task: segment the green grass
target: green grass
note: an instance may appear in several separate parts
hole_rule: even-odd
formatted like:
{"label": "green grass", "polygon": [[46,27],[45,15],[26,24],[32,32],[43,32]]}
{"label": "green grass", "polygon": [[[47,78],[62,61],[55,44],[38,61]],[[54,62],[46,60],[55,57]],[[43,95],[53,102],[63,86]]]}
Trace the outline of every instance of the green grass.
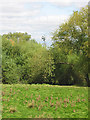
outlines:
{"label": "green grass", "polygon": [[65,86],[49,85],[32,85],[18,84],[16,85],[3,85],[2,88],[2,101],[3,107],[2,114],[2,118],[88,118],[88,87]]}

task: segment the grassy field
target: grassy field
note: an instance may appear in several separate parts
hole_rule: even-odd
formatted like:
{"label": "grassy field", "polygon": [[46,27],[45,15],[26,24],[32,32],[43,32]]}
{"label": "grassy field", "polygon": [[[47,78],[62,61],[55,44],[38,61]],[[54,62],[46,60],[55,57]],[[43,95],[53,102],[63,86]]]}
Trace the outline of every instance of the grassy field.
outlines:
{"label": "grassy field", "polygon": [[2,114],[2,118],[88,118],[88,87],[63,86],[51,85],[29,85],[21,84],[23,85],[16,84],[18,85],[3,85],[2,88],[2,101],[3,107]]}

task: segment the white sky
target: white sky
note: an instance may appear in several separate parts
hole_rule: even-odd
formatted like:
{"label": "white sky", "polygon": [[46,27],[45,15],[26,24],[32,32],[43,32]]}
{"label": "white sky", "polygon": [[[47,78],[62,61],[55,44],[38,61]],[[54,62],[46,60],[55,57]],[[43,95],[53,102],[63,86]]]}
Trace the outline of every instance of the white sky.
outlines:
{"label": "white sky", "polygon": [[41,40],[42,35],[45,35],[46,38],[46,42],[48,46],[51,45],[51,41],[50,36],[51,38],[51,32],[55,31],[61,23],[62,23],[69,18],[70,15],[76,10],[80,10],[80,8],[85,6],[86,5],[87,5],[89,0],[0,0],[0,34],[4,34],[10,32],[26,32],[29,34],[31,34],[32,38],[33,38],[37,41],[41,43],[42,43],[42,38]]}

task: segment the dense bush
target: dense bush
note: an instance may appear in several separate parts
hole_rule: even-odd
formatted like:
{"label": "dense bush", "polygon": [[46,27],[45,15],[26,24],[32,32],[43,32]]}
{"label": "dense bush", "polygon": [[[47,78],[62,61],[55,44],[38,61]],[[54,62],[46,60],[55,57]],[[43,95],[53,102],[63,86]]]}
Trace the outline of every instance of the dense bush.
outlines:
{"label": "dense bush", "polygon": [[18,44],[15,40],[13,43],[14,43],[13,45],[11,40],[10,42],[10,39],[8,39],[2,36],[2,56],[3,54],[2,63],[2,70],[3,80],[2,78],[3,83],[10,83],[8,84],[15,83],[41,83],[45,82],[45,83],[49,82],[50,79],[51,81],[52,75],[53,77],[52,73],[54,69],[54,66],[53,59],[50,54],[48,50],[40,44],[38,44],[35,40],[25,41],[20,41]]}

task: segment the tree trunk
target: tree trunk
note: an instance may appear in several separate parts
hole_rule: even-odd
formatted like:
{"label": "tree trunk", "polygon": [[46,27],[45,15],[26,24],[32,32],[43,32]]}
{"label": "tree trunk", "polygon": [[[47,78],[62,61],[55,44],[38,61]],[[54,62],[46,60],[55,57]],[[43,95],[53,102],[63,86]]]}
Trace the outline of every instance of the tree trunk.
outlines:
{"label": "tree trunk", "polygon": [[90,87],[90,82],[89,77],[87,72],[86,76],[87,86]]}

